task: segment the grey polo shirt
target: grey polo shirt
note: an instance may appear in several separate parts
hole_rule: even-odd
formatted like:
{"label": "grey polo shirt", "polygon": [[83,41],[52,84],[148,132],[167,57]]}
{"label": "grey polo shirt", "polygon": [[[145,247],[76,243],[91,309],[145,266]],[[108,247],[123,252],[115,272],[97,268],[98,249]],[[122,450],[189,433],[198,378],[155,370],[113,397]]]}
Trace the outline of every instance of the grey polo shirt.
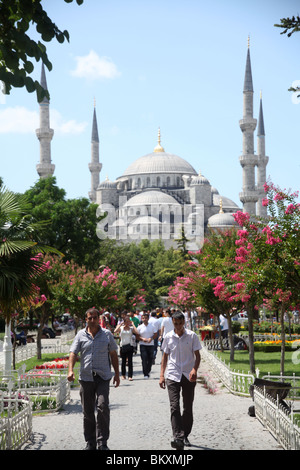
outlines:
{"label": "grey polo shirt", "polygon": [[80,353],[80,371],[79,380],[86,381],[93,381],[93,372],[97,373],[103,380],[110,380],[112,377],[110,356],[109,353],[114,350],[117,351],[118,347],[111,332],[100,327],[100,329],[94,338],[88,333],[86,329],[83,329],[78,332],[71,346],[70,351],[77,355]]}

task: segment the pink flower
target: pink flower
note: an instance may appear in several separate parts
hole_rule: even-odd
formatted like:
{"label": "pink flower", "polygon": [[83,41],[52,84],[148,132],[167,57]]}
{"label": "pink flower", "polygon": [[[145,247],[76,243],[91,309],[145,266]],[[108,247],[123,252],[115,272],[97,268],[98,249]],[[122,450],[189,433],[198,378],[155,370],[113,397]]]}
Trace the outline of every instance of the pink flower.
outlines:
{"label": "pink flower", "polygon": [[104,280],[102,283],[102,286],[105,287],[109,284],[106,283],[108,282]]}
{"label": "pink flower", "polygon": [[295,210],[296,208],[297,207],[292,204],[289,204],[286,209],[285,212],[285,214],[292,214]]}
{"label": "pink flower", "polygon": [[264,198],[263,200],[262,198],[262,206],[264,206],[264,207],[268,206],[269,202],[268,198]]}

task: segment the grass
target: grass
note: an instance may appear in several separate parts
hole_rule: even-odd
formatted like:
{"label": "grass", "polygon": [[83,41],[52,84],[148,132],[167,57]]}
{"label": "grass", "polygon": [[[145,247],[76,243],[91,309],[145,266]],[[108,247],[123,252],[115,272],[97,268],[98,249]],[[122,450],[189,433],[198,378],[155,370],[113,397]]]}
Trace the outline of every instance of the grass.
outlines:
{"label": "grass", "polygon": [[35,368],[37,364],[38,365],[41,365],[46,362],[50,362],[57,358],[64,357],[68,356],[68,354],[59,353],[48,353],[50,354],[42,355],[42,359],[38,359],[35,357],[33,357],[25,361],[16,364],[16,369],[19,369],[24,363],[26,364],[26,368],[25,372],[26,372]]}
{"label": "grass", "polygon": [[[268,374],[269,371],[271,375],[280,375],[280,352],[255,352],[255,367],[259,369],[260,373],[260,377]],[[226,365],[230,365],[231,370],[234,370],[247,373],[250,369],[249,364],[249,355],[248,351],[235,351],[234,356],[234,361],[230,363],[230,351],[224,351],[222,354],[219,350],[216,354],[224,361],[225,360]],[[295,362],[293,354],[296,352],[287,351],[285,354],[285,366],[284,375],[291,376],[294,372],[296,376],[300,376],[300,364],[299,357]],[[294,363],[298,361],[298,364]]]}

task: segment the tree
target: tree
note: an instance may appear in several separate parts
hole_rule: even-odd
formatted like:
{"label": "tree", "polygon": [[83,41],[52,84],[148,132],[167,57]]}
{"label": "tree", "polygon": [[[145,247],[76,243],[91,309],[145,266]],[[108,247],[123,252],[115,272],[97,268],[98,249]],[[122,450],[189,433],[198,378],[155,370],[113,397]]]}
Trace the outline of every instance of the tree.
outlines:
{"label": "tree", "polygon": [[274,26],[276,27],[283,28],[283,31],[279,34],[285,34],[289,37],[296,32],[300,31],[300,17],[298,16],[294,16],[291,18],[283,18],[280,20],[281,24],[275,24]]}
{"label": "tree", "polygon": [[44,271],[45,267],[43,261],[37,254],[41,252],[45,253],[55,250],[38,242],[40,230],[44,228],[45,222],[34,222],[28,212],[28,204],[25,198],[20,197],[2,187],[0,190],[0,302],[0,308],[8,323],[9,323],[11,315],[23,298],[29,301],[35,294],[35,282]]}
{"label": "tree", "polygon": [[[39,35],[42,41],[48,42],[55,38],[59,43],[63,43],[65,40],[69,41],[69,34],[67,30],[61,31],[49,17],[41,4],[42,0],[0,0],[0,79],[5,85],[5,93],[10,94],[12,87],[26,87],[28,92],[37,92],[38,102],[42,101],[45,96],[49,97],[48,92],[42,88],[38,81],[34,81],[30,76],[34,69],[31,57],[37,61],[42,60],[50,72],[52,65],[48,58],[46,47],[41,41],[36,42],[27,33],[31,24],[34,24]],[[82,4],[84,0],[76,0],[78,5]],[[63,0],[67,3],[71,3],[74,0]]]}
{"label": "tree", "polygon": [[31,211],[34,218],[38,220],[48,220],[52,222],[42,234],[44,243],[54,247],[64,253],[66,260],[73,261],[78,264],[84,266],[88,269],[97,269],[99,266],[98,262],[100,257],[100,241],[96,233],[96,227],[99,220],[96,215],[97,206],[89,201],[87,198],[74,199],[66,199],[66,191],[56,186],[56,177],[49,177],[38,180],[34,186],[25,192],[25,196],[31,201],[32,208]]}
{"label": "tree", "polygon": [[244,250],[241,257],[237,260],[243,268],[245,286],[250,302],[251,296],[256,302],[259,306],[259,300],[267,302],[280,312],[282,346],[281,351],[281,372],[284,373],[285,340],[284,321],[284,315],[287,310],[295,308],[299,304],[300,298],[299,294],[300,284],[300,204],[296,202],[298,194],[284,191],[269,182],[265,184],[266,198],[262,200],[263,205],[268,206],[269,215],[267,219],[254,219],[247,213],[236,212],[235,220],[244,228],[239,232],[240,236],[239,247]]}
{"label": "tree", "polygon": [[[276,24],[273,26],[278,27],[283,29],[283,31],[279,34],[287,34],[288,37],[291,37],[295,32],[299,32],[300,30],[300,18],[298,15],[297,17],[293,16],[292,18],[283,18],[280,20],[281,24]],[[300,91],[300,87],[291,87],[287,90],[289,91],[296,92]],[[298,99],[299,97],[300,95],[298,95]]]}

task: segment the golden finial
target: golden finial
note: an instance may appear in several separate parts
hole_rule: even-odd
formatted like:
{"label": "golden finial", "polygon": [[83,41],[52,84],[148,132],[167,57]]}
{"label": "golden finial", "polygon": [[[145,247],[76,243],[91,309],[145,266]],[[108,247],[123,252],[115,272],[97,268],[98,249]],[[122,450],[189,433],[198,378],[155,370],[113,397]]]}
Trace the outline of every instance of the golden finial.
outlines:
{"label": "golden finial", "polygon": [[262,99],[262,90],[260,90],[260,99]]}
{"label": "golden finial", "polygon": [[250,48],[250,35],[248,35],[248,48]]}
{"label": "golden finial", "polygon": [[94,108],[96,108],[96,100],[94,96]]}
{"label": "golden finial", "polygon": [[224,213],[223,208],[223,202],[221,197],[220,199],[220,204],[219,202],[220,208],[219,212],[220,214]]}
{"label": "golden finial", "polygon": [[154,152],[164,152],[164,148],[161,145],[161,141],[160,128],[158,128],[158,145],[154,148]]}

